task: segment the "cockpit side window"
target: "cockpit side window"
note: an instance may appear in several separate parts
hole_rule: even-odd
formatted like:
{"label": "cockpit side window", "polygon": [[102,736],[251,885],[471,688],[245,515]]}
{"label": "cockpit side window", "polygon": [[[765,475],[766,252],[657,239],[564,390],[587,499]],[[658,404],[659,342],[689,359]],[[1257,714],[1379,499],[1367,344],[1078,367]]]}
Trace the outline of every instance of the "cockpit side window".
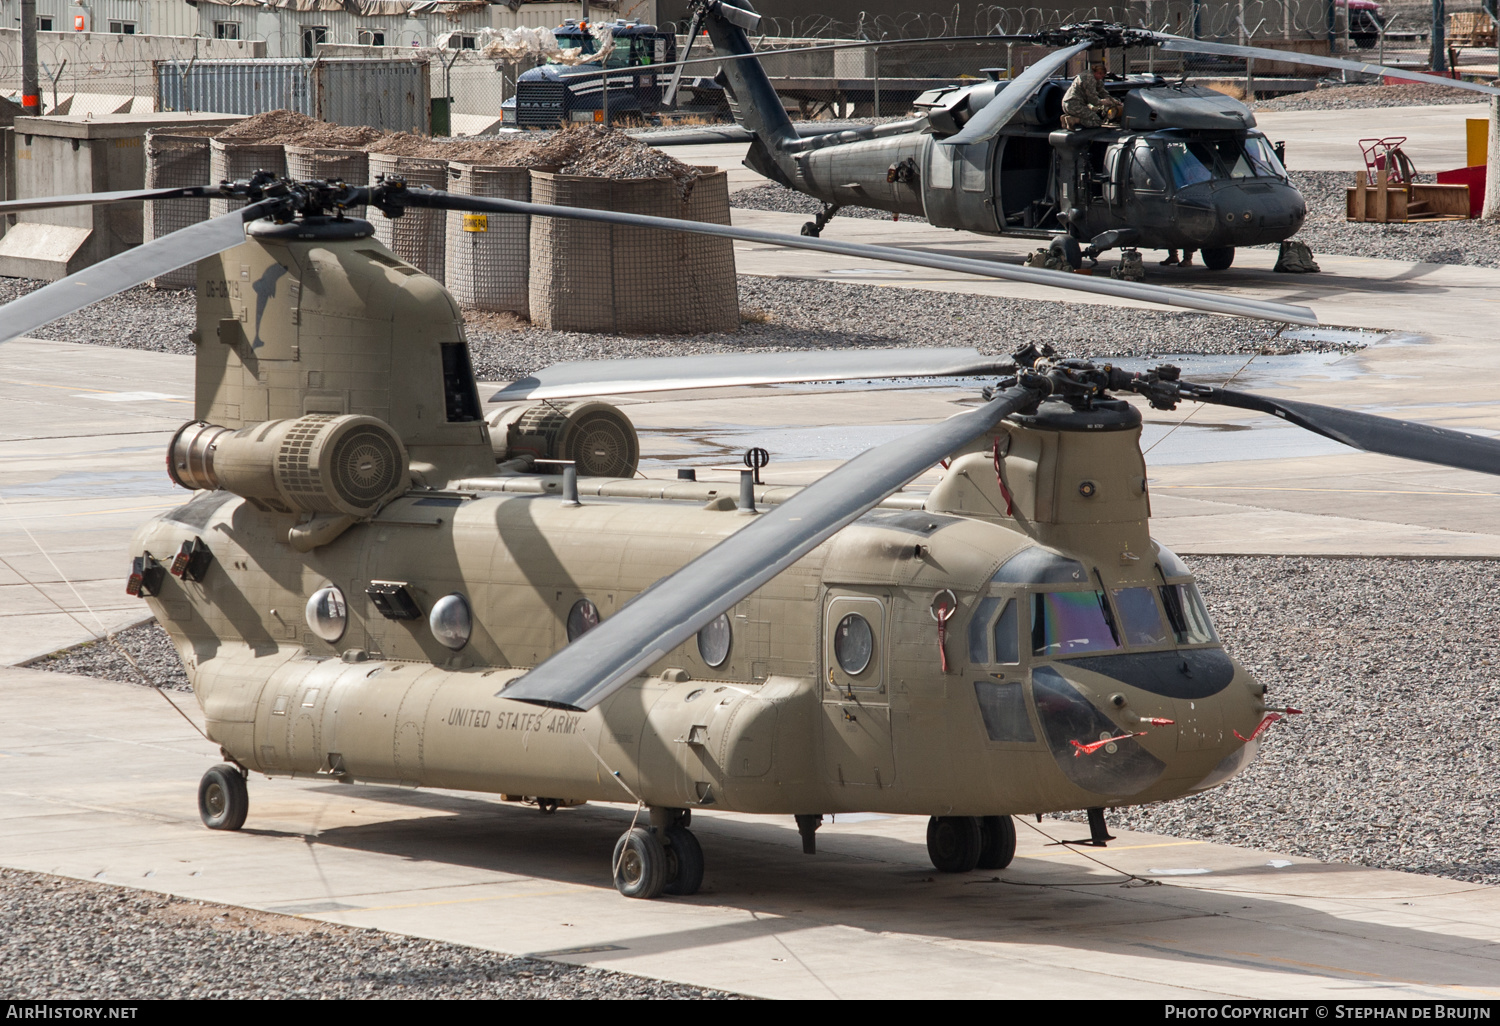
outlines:
{"label": "cockpit side window", "polygon": [[977,603],[969,625],[969,645],[970,663],[977,665],[983,665],[990,662],[989,641],[989,630],[995,611],[1002,599],[998,596],[990,596],[984,598]]}
{"label": "cockpit side window", "polygon": [[1032,645],[1034,654],[1040,656],[1062,656],[1120,648],[1120,640],[1104,591],[1077,591],[1036,593],[1032,598]]}
{"label": "cockpit side window", "polygon": [[993,636],[995,663],[1005,665],[1019,663],[1018,603],[1014,601],[1007,601],[1005,606],[994,626]]}
{"label": "cockpit side window", "polygon": [[1203,600],[1195,584],[1189,582],[1164,584],[1159,590],[1177,644],[1202,644],[1212,642],[1216,640]]}
{"label": "cockpit side window", "polygon": [[1142,141],[1134,149],[1131,156],[1130,171],[1131,184],[1136,191],[1161,192],[1164,188],[1164,176],[1157,162],[1155,153],[1149,144]]}

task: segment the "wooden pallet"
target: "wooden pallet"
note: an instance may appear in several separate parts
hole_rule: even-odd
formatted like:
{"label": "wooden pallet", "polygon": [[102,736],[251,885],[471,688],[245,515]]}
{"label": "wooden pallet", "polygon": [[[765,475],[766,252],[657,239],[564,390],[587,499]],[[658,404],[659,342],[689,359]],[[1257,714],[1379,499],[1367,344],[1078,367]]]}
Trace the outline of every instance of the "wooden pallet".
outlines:
{"label": "wooden pallet", "polygon": [[1446,35],[1447,43],[1452,46],[1477,47],[1494,47],[1497,41],[1496,26],[1493,20],[1484,11],[1449,13]]}
{"label": "wooden pallet", "polygon": [[1469,186],[1465,185],[1431,184],[1389,184],[1387,170],[1377,172],[1376,183],[1370,184],[1366,170],[1357,172],[1355,186],[1347,187],[1346,218],[1352,222],[1401,223],[1419,221],[1464,220],[1470,218]]}

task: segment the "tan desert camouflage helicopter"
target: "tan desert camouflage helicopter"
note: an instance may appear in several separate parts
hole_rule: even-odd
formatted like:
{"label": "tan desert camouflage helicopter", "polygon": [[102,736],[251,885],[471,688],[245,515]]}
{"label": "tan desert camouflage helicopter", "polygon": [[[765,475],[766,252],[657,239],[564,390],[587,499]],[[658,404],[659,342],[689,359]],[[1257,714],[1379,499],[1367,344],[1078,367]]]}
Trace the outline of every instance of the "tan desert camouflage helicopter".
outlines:
{"label": "tan desert camouflage helicopter", "polygon": [[[1259,732],[1285,712],[1218,643],[1187,566],[1148,536],[1149,500],[1137,409],[1109,393],[1139,394],[1161,410],[1188,399],[1265,411],[1359,448],[1500,474],[1500,443],[1462,433],[1192,384],[1165,366],[1146,374],[1026,352],[1005,366],[972,350],[775,354],[558,365],[497,394],[521,402],[484,418],[457,305],[438,284],[373,240],[369,223],[342,212],[364,202],[395,215],[409,206],[584,219],[620,226],[693,232],[1015,279],[1228,314],[1316,324],[1306,308],[716,225],[411,190],[398,180],[363,188],[256,178],[235,185],[15,201],[0,210],[228,193],[249,204],[86,269],[0,309],[0,339],[11,338],[170,269],[198,261],[197,414],[170,442],[168,472],[193,498],[137,530],[127,590],[143,597],[173,640],[224,762],[205,773],[197,793],[204,824],[233,831],[246,821],[248,773],[528,795],[546,811],[586,801],[635,803],[646,815],[619,838],[610,867],[620,892],[633,898],[696,892],[705,867],[688,822],[694,808],[795,816],[809,853],[824,813],[928,814],[932,863],[949,872],[1004,867],[1015,851],[1014,815],[1089,809],[1095,842],[1107,839],[1102,809],[1191,795],[1228,779],[1254,757]],[[804,489],[742,484],[738,502],[711,483],[636,479],[637,436],[620,411],[587,397],[690,386],[925,375],[993,375],[981,405],[865,453]],[[952,464],[926,498],[896,493],[941,460]]]}

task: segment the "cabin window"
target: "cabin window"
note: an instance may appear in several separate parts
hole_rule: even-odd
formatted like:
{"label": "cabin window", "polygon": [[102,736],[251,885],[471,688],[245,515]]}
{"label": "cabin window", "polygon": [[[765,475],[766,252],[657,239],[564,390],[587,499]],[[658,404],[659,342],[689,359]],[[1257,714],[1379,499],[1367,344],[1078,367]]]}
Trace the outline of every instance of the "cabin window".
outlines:
{"label": "cabin window", "polygon": [[1164,190],[1165,178],[1150,146],[1143,143],[1135,147],[1131,155],[1130,174],[1131,184],[1136,191],[1149,191],[1160,192]]}
{"label": "cabin window", "polygon": [[847,675],[856,676],[864,671],[870,665],[873,655],[873,632],[869,623],[864,617],[856,613],[846,615],[837,625],[834,635],[834,651],[840,666]]}
{"label": "cabin window", "polygon": [[566,625],[568,641],[572,642],[598,625],[602,619],[596,605],[586,598],[574,603],[569,612]]}
{"label": "cabin window", "polygon": [[1152,589],[1147,587],[1115,589],[1112,594],[1119,617],[1119,624],[1127,644],[1134,646],[1157,646],[1169,643],[1169,635]]}
{"label": "cabin window", "polygon": [[698,632],[697,639],[699,653],[705,664],[712,668],[718,668],[724,664],[730,651],[732,636],[731,625],[727,614],[721,614]]}
{"label": "cabin window", "polygon": [[1032,596],[1032,642],[1034,654],[1040,656],[1064,656],[1120,648],[1120,642],[1105,594],[1101,591],[1042,592]]}
{"label": "cabin window", "polygon": [[456,650],[463,648],[469,641],[472,631],[472,614],[466,598],[461,593],[452,593],[436,600],[429,616],[429,625],[435,639],[449,649]]}
{"label": "cabin window", "polygon": [[308,627],[317,637],[331,644],[337,642],[343,635],[347,626],[347,606],[343,593],[336,586],[328,585],[315,592],[306,603],[305,616]]}
{"label": "cabin window", "polygon": [[215,38],[219,39],[236,40],[240,38],[240,24],[232,22],[214,22],[214,32]]}
{"label": "cabin window", "polygon": [[316,49],[318,45],[327,41],[327,26],[308,26],[301,31],[303,56],[309,58],[316,56]]}
{"label": "cabin window", "polygon": [[1162,585],[1159,590],[1177,644],[1201,644],[1216,641],[1200,592],[1192,582]]}

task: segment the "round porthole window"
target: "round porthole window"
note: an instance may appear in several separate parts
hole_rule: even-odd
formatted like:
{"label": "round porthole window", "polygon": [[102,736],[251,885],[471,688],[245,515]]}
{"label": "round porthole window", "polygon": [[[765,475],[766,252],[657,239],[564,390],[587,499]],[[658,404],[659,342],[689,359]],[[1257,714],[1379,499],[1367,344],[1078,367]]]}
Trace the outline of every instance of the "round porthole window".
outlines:
{"label": "round porthole window", "polygon": [[697,642],[701,658],[708,666],[716,668],[722,665],[727,659],[730,650],[732,637],[731,627],[727,614],[722,614],[698,631]]}
{"label": "round porthole window", "polygon": [[873,633],[867,620],[859,614],[848,614],[838,624],[834,633],[834,648],[837,661],[844,672],[852,676],[862,673],[870,664],[873,654]]}
{"label": "round porthole window", "polygon": [[567,635],[570,643],[600,624],[601,618],[597,607],[589,599],[579,599],[571,608],[567,618]]}
{"label": "round porthole window", "polygon": [[336,587],[329,585],[318,590],[308,600],[305,610],[305,619],[310,630],[318,637],[328,643],[336,643],[343,635],[347,626],[347,605],[342,592]]}
{"label": "round porthole window", "polygon": [[469,641],[472,631],[472,615],[468,602],[462,594],[453,593],[436,600],[428,619],[433,636],[444,646],[454,650],[462,649]]}

